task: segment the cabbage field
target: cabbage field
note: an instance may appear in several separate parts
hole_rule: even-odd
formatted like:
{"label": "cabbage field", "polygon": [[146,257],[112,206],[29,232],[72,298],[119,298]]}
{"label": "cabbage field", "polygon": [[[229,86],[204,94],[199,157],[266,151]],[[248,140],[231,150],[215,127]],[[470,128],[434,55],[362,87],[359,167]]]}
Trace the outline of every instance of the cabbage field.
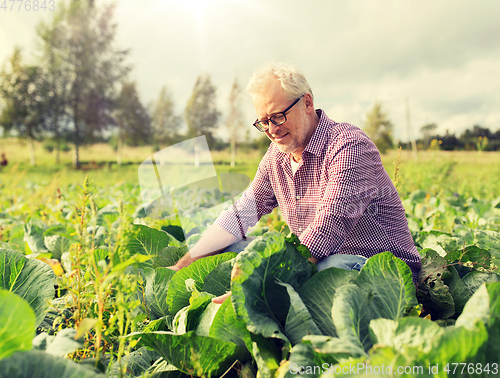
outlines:
{"label": "cabbage field", "polygon": [[[276,211],[262,219],[250,234],[258,237],[240,254],[230,252],[204,258],[177,272],[167,269],[189,250],[207,226],[170,216],[160,220],[149,218],[136,181],[123,172],[89,172],[89,178],[69,183],[62,173],[43,176],[14,167],[0,173],[0,377],[263,377],[292,377],[298,375],[310,377],[500,377],[500,171],[498,161],[487,166],[430,159],[426,162],[406,164],[397,168],[393,179],[401,195],[414,242],[423,260],[416,290],[409,267],[387,251],[370,258],[360,272],[331,268],[318,273],[308,259],[310,253],[288,229]],[[212,303],[212,299],[229,291],[233,294],[222,304]],[[392,174],[395,168],[386,163],[386,169]]]}

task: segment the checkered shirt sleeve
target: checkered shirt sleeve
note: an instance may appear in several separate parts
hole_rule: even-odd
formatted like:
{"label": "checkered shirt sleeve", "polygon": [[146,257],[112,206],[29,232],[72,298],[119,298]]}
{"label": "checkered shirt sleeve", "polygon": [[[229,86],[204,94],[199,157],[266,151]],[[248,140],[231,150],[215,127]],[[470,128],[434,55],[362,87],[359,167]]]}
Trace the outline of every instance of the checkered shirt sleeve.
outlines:
{"label": "checkered shirt sleeve", "polygon": [[268,151],[259,165],[256,175],[249,188],[245,191],[240,199],[232,206],[229,209],[222,212],[215,222],[227,231],[242,239],[241,231],[246,235],[249,228],[255,225],[262,216],[271,212],[278,204],[266,170],[265,164],[269,151]]}

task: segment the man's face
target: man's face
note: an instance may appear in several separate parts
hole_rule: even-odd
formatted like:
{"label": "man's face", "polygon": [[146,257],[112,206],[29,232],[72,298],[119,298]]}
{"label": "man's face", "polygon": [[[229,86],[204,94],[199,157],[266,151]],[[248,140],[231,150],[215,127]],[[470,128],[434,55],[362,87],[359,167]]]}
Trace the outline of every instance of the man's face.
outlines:
{"label": "man's face", "polygon": [[[305,98],[303,97],[297,104],[290,109],[286,115],[287,120],[284,124],[277,126],[269,121],[269,129],[265,131],[270,140],[275,143],[282,152],[300,155],[305,148],[310,138],[310,127],[307,119],[303,102]],[[264,87],[262,93],[255,96],[254,103],[257,114],[258,120],[267,119],[275,113],[283,111],[291,105],[295,99],[290,100],[278,81],[274,79],[270,79]]]}

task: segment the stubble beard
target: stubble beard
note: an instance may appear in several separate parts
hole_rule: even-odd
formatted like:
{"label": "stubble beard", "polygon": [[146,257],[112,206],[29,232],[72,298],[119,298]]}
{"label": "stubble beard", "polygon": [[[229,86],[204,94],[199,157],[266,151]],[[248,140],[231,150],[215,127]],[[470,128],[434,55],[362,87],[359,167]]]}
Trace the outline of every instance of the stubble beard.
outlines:
{"label": "stubble beard", "polygon": [[[274,144],[275,143],[280,151],[287,154],[291,154],[297,151],[302,146],[298,138],[301,138],[305,140],[305,136],[300,132],[304,130],[299,130],[295,127],[295,131],[293,134],[288,131],[288,136],[290,140],[287,144],[279,144],[271,140]],[[307,118],[305,113],[301,111],[300,117],[302,118],[300,122],[303,128],[306,127],[307,122]]]}

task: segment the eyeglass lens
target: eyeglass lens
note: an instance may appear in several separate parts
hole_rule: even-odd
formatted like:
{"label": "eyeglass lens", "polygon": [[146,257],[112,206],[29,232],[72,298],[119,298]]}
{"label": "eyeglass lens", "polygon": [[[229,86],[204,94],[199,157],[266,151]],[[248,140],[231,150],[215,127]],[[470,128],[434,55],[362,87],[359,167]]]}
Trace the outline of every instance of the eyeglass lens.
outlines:
{"label": "eyeglass lens", "polygon": [[269,121],[271,121],[274,125],[278,126],[286,122],[286,118],[285,114],[303,97],[303,95],[298,98],[284,111],[276,114],[272,116],[267,120],[257,121],[253,125],[258,128],[260,131],[264,131],[268,129],[269,127]]}

